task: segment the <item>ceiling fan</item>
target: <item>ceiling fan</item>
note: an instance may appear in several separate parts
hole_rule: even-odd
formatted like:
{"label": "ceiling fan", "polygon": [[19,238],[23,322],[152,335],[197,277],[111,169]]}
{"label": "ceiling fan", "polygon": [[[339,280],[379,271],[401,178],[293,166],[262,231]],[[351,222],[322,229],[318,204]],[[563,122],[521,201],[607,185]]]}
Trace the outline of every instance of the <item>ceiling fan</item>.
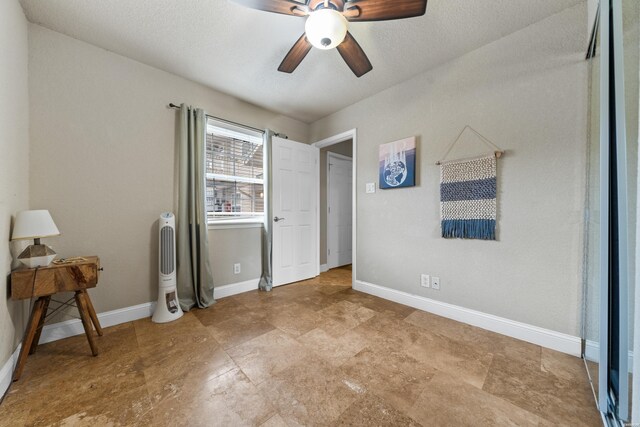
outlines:
{"label": "ceiling fan", "polygon": [[293,0],[232,0],[241,5],[258,10],[301,17],[307,17],[305,32],[294,45],[285,57],[277,70],[290,74],[295,70],[313,47],[325,50],[336,48],[344,60],[356,76],[360,77],[373,69],[372,65],[361,47],[348,30],[348,22],[358,22],[392,20],[409,18],[425,15],[428,0]]}

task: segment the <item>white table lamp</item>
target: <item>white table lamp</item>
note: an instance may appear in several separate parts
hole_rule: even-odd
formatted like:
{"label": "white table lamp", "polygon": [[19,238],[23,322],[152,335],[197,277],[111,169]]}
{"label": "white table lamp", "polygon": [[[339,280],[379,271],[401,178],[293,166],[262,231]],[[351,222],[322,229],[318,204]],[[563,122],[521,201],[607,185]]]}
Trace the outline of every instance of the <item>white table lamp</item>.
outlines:
{"label": "white table lamp", "polygon": [[47,266],[56,258],[56,253],[49,247],[39,242],[41,238],[56,236],[61,235],[51,216],[48,210],[28,210],[17,213],[11,240],[34,239],[34,244],[29,246],[18,256],[18,260],[30,268],[43,266]]}

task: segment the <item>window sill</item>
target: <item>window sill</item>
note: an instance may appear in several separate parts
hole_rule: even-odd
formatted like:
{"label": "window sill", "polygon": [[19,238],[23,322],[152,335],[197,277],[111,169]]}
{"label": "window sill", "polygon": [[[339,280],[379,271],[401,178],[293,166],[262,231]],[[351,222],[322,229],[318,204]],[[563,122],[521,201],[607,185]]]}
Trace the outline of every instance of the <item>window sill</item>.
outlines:
{"label": "window sill", "polygon": [[259,228],[262,228],[264,224],[264,219],[251,219],[239,220],[221,220],[213,222],[209,222],[207,227],[209,230],[232,229]]}

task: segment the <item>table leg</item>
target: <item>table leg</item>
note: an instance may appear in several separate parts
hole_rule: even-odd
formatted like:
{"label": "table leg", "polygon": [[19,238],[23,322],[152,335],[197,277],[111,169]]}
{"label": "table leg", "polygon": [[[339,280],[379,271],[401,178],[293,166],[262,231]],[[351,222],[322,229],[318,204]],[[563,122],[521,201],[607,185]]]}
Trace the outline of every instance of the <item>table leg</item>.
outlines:
{"label": "table leg", "polygon": [[96,331],[99,336],[103,336],[103,331],[98,318],[96,312],[89,295],[86,290],[82,290],[83,295],[85,296],[85,300],[87,304],[87,308],[91,319]]}
{"label": "table leg", "polygon": [[81,291],[77,291],[75,295],[76,302],[81,318],[83,325],[93,356],[98,356],[98,351],[97,347],[93,333],[90,316],[89,317],[86,301],[86,296]]}
{"label": "table leg", "polygon": [[40,297],[35,302],[24,338],[18,360],[13,375],[13,381],[17,381],[20,377],[24,368],[24,366],[37,330],[42,315],[45,302],[45,298]]}
{"label": "table leg", "polygon": [[44,301],[43,310],[42,308],[42,313],[39,320],[37,329],[30,349],[29,354],[35,354],[39,341],[47,314],[48,308],[51,298],[51,296],[43,297]]}

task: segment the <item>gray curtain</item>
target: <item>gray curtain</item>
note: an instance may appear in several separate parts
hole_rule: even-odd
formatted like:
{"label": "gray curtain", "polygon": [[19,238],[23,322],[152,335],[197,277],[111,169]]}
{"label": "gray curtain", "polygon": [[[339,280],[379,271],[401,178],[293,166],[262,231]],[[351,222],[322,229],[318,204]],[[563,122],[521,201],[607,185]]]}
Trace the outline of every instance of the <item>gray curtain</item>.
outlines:
{"label": "gray curtain", "polygon": [[271,291],[273,286],[272,275],[272,205],[271,201],[272,189],[271,158],[272,160],[272,138],[275,133],[267,128],[264,135],[264,193],[265,208],[264,225],[262,235],[262,275],[259,284],[259,289],[265,291]]}
{"label": "gray curtain", "polygon": [[206,136],[206,115],[202,109],[195,109],[182,104],[180,109],[179,150],[179,182],[177,226],[177,266],[178,294],[181,307],[186,312],[193,307],[204,308],[214,303],[212,273],[209,256],[207,229],[207,217],[205,201],[206,193],[205,146]]}

